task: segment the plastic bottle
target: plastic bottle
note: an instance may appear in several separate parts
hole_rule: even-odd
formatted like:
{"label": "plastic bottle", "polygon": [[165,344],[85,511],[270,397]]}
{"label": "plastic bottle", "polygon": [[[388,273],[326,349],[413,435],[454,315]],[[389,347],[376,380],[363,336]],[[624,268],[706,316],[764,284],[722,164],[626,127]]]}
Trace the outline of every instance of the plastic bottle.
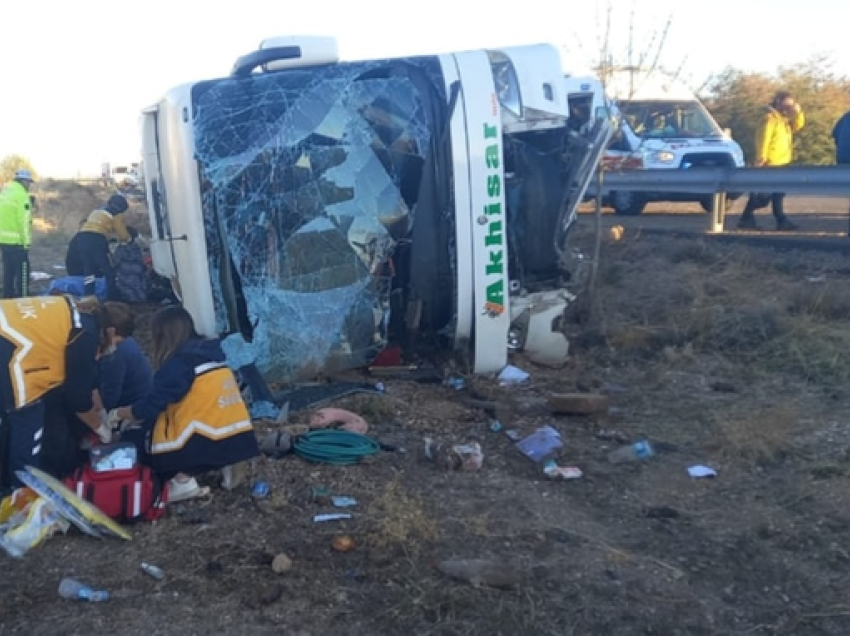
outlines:
{"label": "plastic bottle", "polygon": [[646,460],[654,455],[654,450],[651,444],[647,440],[642,440],[629,445],[623,446],[610,453],[608,457],[609,462],[613,464],[618,464]]}
{"label": "plastic bottle", "polygon": [[108,600],[109,596],[108,591],[94,590],[90,587],[78,581],[68,578],[64,578],[60,583],[58,590],[59,595],[65,599],[76,600],[83,600],[91,602],[102,602]]}

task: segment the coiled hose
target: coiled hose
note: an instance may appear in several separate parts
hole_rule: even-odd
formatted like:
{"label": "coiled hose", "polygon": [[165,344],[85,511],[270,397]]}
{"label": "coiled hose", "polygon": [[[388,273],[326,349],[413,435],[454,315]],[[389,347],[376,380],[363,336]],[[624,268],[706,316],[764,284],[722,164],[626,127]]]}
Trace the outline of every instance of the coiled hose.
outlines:
{"label": "coiled hose", "polygon": [[367,436],[344,430],[332,429],[321,429],[308,432],[294,438],[292,444],[292,449],[294,453],[309,462],[337,465],[349,465],[358,463],[362,458],[376,453],[381,449],[379,443]]}

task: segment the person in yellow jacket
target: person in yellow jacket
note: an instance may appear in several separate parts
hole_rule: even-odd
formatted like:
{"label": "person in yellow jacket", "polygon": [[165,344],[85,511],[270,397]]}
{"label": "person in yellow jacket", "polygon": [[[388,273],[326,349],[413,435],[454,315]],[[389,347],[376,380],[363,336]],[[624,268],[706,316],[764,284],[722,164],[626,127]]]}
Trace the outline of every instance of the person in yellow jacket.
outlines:
{"label": "person in yellow jacket", "polygon": [[[799,104],[795,102],[792,94],[786,91],[779,91],[766,110],[761,126],[757,132],[755,143],[755,158],[753,163],[756,167],[789,165],[792,161],[794,150],[794,135],[805,126],[805,115]],[[785,193],[751,193],[738,225],[739,229],[758,229],[754,212],[770,203],[777,225],[779,231],[789,231],[797,229],[796,225],[787,219],[784,210]]]}
{"label": "person in yellow jacket", "polygon": [[106,284],[106,300],[118,301],[120,295],[115,283],[115,272],[110,253],[108,240],[112,235],[122,242],[128,242],[137,234],[134,229],[127,227],[122,216],[129,206],[125,197],[119,194],[113,194],[104,206],[91,212],[69,244],[66,256],[66,269],[69,276],[84,276],[85,294],[91,296],[95,295],[95,281],[97,277],[104,277]]}
{"label": "person in yellow jacket", "polygon": [[259,455],[259,450],[248,410],[233,372],[227,365],[219,340],[200,336],[196,331],[190,314],[183,307],[172,306],[161,310],[152,318],[153,362],[156,368],[151,391],[133,404],[122,406],[109,413],[109,421],[141,424],[123,431],[122,440],[132,441],[136,445],[143,460],[164,479],[169,479],[169,502],[205,495],[209,489],[199,487],[194,474],[231,467]]}
{"label": "person in yellow jacket", "polygon": [[29,193],[33,180],[31,173],[26,170],[18,170],[11,181],[0,192],[0,250],[2,250],[3,270],[3,298],[22,298],[29,295],[29,249],[31,244],[32,226],[32,198]]}
{"label": "person in yellow jacket", "polygon": [[71,298],[63,296],[38,297],[0,300],[0,433],[3,449],[0,459],[3,469],[0,473],[0,491],[20,486],[15,473],[29,465],[39,469],[45,430],[46,402],[54,390],[61,390],[68,409],[104,441],[110,441],[111,435],[107,415],[96,401],[97,375],[97,360],[106,338],[110,318],[99,305],[87,311],[80,310]]}

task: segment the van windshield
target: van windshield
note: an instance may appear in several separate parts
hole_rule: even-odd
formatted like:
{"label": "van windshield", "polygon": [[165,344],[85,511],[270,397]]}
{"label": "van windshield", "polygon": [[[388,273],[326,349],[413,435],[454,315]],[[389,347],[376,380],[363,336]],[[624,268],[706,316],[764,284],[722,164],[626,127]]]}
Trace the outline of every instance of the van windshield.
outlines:
{"label": "van windshield", "polygon": [[619,106],[624,118],[637,136],[646,139],[698,138],[711,137],[722,137],[722,131],[702,104],[695,99],[685,101],[634,101],[622,102]]}

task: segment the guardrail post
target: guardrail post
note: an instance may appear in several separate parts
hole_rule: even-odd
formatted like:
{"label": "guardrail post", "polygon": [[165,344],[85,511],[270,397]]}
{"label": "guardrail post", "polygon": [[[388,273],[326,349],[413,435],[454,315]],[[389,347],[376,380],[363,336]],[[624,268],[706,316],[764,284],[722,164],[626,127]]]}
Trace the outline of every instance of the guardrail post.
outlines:
{"label": "guardrail post", "polygon": [[712,205],[712,210],[710,214],[711,221],[710,223],[709,232],[716,234],[724,232],[724,226],[727,198],[725,192],[716,192],[713,194]]}

